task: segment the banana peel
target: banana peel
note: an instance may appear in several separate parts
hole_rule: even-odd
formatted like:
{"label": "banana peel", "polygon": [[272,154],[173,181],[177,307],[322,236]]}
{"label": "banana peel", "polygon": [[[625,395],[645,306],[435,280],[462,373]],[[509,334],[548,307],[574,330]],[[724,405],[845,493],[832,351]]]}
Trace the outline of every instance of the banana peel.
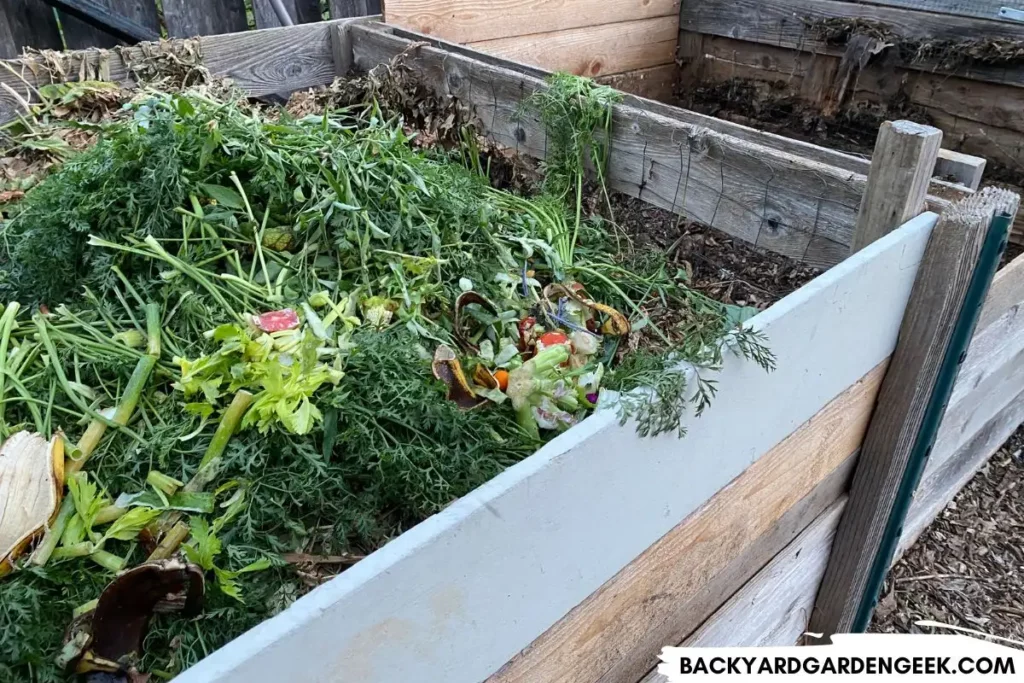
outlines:
{"label": "banana peel", "polygon": [[60,508],[64,486],[64,444],[62,435],[56,433],[48,442],[41,434],[20,431],[8,438],[0,447],[0,578],[13,571],[15,561],[55,518]]}
{"label": "banana peel", "polygon": [[84,612],[74,620],[65,635],[65,643],[57,662],[75,673],[135,674],[133,665],[141,655],[150,619],[157,613],[178,613],[186,617],[196,616],[201,610],[205,591],[204,571],[199,567],[176,558],[144,563],[120,573],[104,590],[92,610]]}
{"label": "banana peel", "polygon": [[600,328],[602,334],[613,336],[624,336],[629,334],[631,327],[628,320],[621,312],[610,306],[594,301],[579,282],[570,282],[566,284],[556,283],[548,285],[544,290],[544,296],[549,301],[556,301],[560,298],[565,297],[590,310],[601,314],[606,317]]}
{"label": "banana peel", "polygon": [[433,376],[444,383],[448,388],[448,399],[454,401],[461,409],[472,409],[483,403],[487,400],[477,395],[470,385],[455,351],[447,345],[439,345],[435,351],[432,366]]}

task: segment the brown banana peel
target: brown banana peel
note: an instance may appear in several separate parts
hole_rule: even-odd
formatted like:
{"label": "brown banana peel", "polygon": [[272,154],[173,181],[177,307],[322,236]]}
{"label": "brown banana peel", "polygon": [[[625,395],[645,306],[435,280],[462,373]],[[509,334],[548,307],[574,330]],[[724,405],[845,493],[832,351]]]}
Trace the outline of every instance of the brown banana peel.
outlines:
{"label": "brown banana peel", "polygon": [[548,285],[544,290],[544,296],[549,301],[556,301],[562,297],[568,298],[589,309],[605,316],[605,320],[600,329],[603,334],[611,336],[624,336],[629,334],[631,327],[628,320],[623,314],[613,307],[594,301],[582,286],[574,281],[566,284],[556,283]]}
{"label": "brown banana peel", "polygon": [[461,409],[470,409],[482,404],[487,399],[477,396],[470,385],[454,350],[446,345],[439,345],[435,351],[432,367],[434,377],[443,382],[448,388],[448,399],[454,401]]}
{"label": "brown banana peel", "polygon": [[21,431],[8,438],[0,447],[0,578],[13,571],[15,562],[55,518],[60,508],[64,486],[64,443],[62,434],[55,434],[48,442],[40,434]]}

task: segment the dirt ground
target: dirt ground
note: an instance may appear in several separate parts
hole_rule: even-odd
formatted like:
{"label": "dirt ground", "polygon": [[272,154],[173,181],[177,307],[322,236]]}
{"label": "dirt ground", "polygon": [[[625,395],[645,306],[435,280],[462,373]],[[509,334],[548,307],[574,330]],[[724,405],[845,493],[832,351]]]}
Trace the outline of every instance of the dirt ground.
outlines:
{"label": "dirt ground", "polygon": [[900,633],[929,631],[915,625],[920,620],[931,620],[980,631],[992,635],[1024,641],[1024,477],[1024,430],[1022,426],[946,508],[890,572],[870,630],[876,632]]}
{"label": "dirt ground", "polygon": [[671,263],[690,272],[693,287],[721,302],[764,309],[817,276],[822,271],[775,253],[755,247],[713,228],[680,219],[677,215],[651,206],[637,199],[621,195],[613,195],[613,208],[617,222],[625,227],[636,249],[655,249],[666,252]]}

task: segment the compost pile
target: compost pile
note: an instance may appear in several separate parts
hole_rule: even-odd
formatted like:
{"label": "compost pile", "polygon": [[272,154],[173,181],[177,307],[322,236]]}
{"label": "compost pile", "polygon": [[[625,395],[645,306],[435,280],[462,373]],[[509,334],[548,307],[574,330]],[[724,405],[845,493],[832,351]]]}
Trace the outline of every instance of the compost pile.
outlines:
{"label": "compost pile", "polygon": [[[62,147],[41,176],[6,190],[0,277],[0,426],[0,496],[25,514],[0,516],[0,678],[7,680],[61,680],[69,670],[176,674],[260,621],[284,609],[303,592],[499,473],[606,402],[645,434],[682,431],[682,415],[706,406],[715,391],[707,372],[733,351],[769,368],[773,360],[761,337],[740,324],[750,310],[718,303],[688,287],[687,274],[653,253],[636,254],[609,214],[583,211],[584,168],[591,166],[601,187],[613,90],[562,75],[532,101],[553,141],[541,185],[523,194],[496,187],[472,127],[460,128],[454,145],[420,145],[413,130],[373,98],[342,109],[299,116],[200,90],[138,94],[115,115],[13,127],[8,157],[48,153],[57,132],[86,131],[91,144],[78,154]],[[147,634],[149,612],[179,612],[155,618]],[[126,602],[142,612],[123,615]]]}

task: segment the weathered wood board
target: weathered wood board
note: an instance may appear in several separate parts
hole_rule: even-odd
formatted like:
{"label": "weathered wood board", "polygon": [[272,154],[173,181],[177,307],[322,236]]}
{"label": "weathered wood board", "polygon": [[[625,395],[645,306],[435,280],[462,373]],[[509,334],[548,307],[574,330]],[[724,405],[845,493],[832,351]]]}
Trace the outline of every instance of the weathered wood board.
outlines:
{"label": "weathered wood board", "polygon": [[678,16],[667,16],[567,29],[538,34],[505,37],[467,43],[471,48],[550,70],[564,71],[593,78],[664,65],[673,63],[678,33]]}
{"label": "weathered wood board", "polygon": [[674,62],[668,64],[644,69],[640,69],[598,78],[598,82],[611,86],[625,93],[653,100],[667,100],[671,98],[677,78],[677,67]]}
{"label": "weathered wood board", "polygon": [[[894,346],[904,306],[935,215],[926,214],[856,254],[753,319],[750,324],[766,333],[779,365],[772,374],[730,356],[719,376],[716,402],[699,418],[687,420],[689,432],[683,441],[672,435],[640,441],[630,425],[621,426],[613,412],[604,410],[417,527],[179,677],[181,683],[289,678],[297,661],[303,661],[303,675],[313,680],[373,680],[378,683],[418,680],[477,683],[500,668],[719,491],[887,358]],[[733,429],[737,415],[746,416],[744,430]],[[829,444],[828,430],[816,437]]]}
{"label": "weathered wood board", "polygon": [[[997,273],[988,295],[936,442],[905,522],[895,562],[1018,426],[1024,421],[1024,315],[1018,313],[1024,302],[1024,257],[1020,257]],[[685,643],[694,644],[698,634],[702,646],[791,645],[804,632],[830,547],[822,555],[808,554],[795,541],[710,618]],[[797,563],[806,581],[780,583],[773,567],[786,566]],[[774,597],[760,601],[754,609],[743,602],[745,596],[764,595],[768,592]],[[653,671],[641,683],[665,683],[666,679]],[[742,623],[758,623],[757,629],[745,629]],[[986,378],[978,382],[978,371],[984,367]],[[794,557],[794,550],[800,548],[800,558]],[[830,523],[834,530],[838,517]]]}
{"label": "weathered wood board", "polygon": [[559,2],[537,2],[533,0],[389,0],[385,7],[385,22],[458,43],[465,43],[533,34],[547,33],[592,26],[660,17],[678,17],[680,0],[606,0],[597,8],[592,0],[563,0]]}
{"label": "weathered wood board", "polygon": [[[988,21],[835,0],[703,0],[682,3],[679,26],[682,30],[837,56],[843,55],[844,47],[827,44],[814,34],[809,24],[822,19],[862,19],[884,23],[906,40],[968,40],[983,36],[992,39],[1020,40],[1022,33],[1019,25],[997,21]],[[1008,68],[1004,65],[963,65],[951,71],[926,60],[900,63],[907,68],[947,73],[978,80],[1024,85],[1024,69]]]}
{"label": "weathered wood board", "polygon": [[[1015,168],[1024,162],[1024,125],[1016,114],[1024,107],[1024,88],[887,65],[868,64],[849,86],[845,108],[851,109],[864,104],[882,105],[902,100],[916,108],[944,132],[944,146]],[[828,91],[832,79],[814,80],[822,71],[834,73],[841,59],[836,56],[711,35],[703,37],[700,62],[683,86],[749,80],[761,83],[764,101],[759,105],[767,108],[792,106],[785,100],[796,97],[813,107],[821,107],[821,97]],[[969,177],[969,168],[960,172]]]}
{"label": "weathered wood board", "polygon": [[[332,27],[359,19],[299,25],[288,27],[201,37],[197,40],[204,66],[214,75],[230,77],[238,86],[254,96],[285,92],[330,83],[335,76],[334,56],[332,48]],[[70,54],[67,58],[69,73],[79,74],[83,69],[89,78],[104,78],[117,82],[126,82],[132,77],[120,56],[114,51],[88,50]],[[29,59],[8,61],[10,69],[0,68],[0,81],[29,101],[33,100],[35,87],[50,82],[50,75]],[[0,123],[10,120],[21,109],[9,95],[0,90]],[[126,48],[135,60],[142,54],[139,47]]]}
{"label": "weathered wood board", "polygon": [[[680,644],[687,647],[716,647],[729,646],[764,647],[795,644],[804,632],[820,579],[824,573],[836,527],[846,502],[846,496],[841,496],[795,539],[738,591],[710,618]],[[652,669],[639,683],[668,683],[667,677]]]}
{"label": "weathered wood board", "polygon": [[[860,175],[721,134],[647,110],[617,104],[614,110],[608,180],[610,187],[676,213],[682,213],[752,243],[818,265],[832,265],[846,256],[866,179]],[[533,157],[543,158],[546,145],[544,128],[533,114],[523,112],[523,101],[545,84],[538,78],[408,40],[376,26],[351,26],[355,67],[365,70],[401,54],[408,54],[405,64],[443,95],[452,95],[474,106],[485,132],[498,142]]]}

